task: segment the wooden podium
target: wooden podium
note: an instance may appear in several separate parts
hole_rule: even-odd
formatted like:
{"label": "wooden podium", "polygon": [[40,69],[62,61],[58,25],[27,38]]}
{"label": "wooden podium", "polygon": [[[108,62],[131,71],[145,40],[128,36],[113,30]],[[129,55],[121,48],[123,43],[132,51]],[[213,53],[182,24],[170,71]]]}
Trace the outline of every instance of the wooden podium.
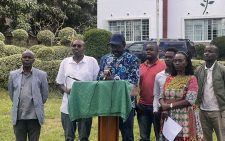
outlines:
{"label": "wooden podium", "polygon": [[120,80],[112,81],[74,81],[71,92],[68,99],[68,108],[69,114],[71,121],[73,121],[82,118],[87,118],[95,116],[98,116],[98,141],[119,141],[119,117],[121,117],[124,122],[129,115],[132,108],[131,105],[131,101],[130,97],[131,87],[132,87],[129,82]]}
{"label": "wooden podium", "polygon": [[119,117],[111,116],[99,116],[98,119],[98,141],[118,141],[119,139]]}

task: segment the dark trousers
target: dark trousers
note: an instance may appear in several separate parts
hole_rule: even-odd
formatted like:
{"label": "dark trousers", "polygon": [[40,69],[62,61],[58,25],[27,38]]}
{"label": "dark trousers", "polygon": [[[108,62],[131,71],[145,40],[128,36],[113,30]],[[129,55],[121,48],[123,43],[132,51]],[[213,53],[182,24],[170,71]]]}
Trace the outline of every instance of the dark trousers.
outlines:
{"label": "dark trousers", "polygon": [[136,110],[137,108],[137,116],[138,122],[140,133],[140,141],[150,141],[150,137],[152,124],[153,124],[156,138],[156,140],[158,140],[160,131],[160,114],[153,114],[153,106],[149,106],[140,104],[138,104]]}
{"label": "dark trousers", "polygon": [[122,141],[134,141],[133,127],[134,123],[134,110],[133,107],[129,115],[129,116],[125,122],[124,123],[121,117],[119,120],[119,126],[121,133],[122,137]]}
{"label": "dark trousers", "polygon": [[225,111],[206,111],[200,110],[199,114],[202,127],[203,133],[205,140],[206,141],[213,141],[213,132],[215,132],[217,139],[217,141],[225,141]]}
{"label": "dark trousers", "polygon": [[88,139],[90,134],[92,122],[92,118],[88,118],[82,119],[72,122],[70,119],[68,114],[61,113],[61,120],[64,131],[65,141],[74,141],[75,138],[75,134],[77,126],[78,124],[78,128],[79,140],[82,141],[89,141],[89,139]]}
{"label": "dark trousers", "polygon": [[14,133],[16,137],[16,141],[27,141],[27,136],[29,141],[38,141],[39,139],[41,127],[37,119],[33,119],[29,120],[18,120],[16,124],[16,125],[13,126],[14,130]]}

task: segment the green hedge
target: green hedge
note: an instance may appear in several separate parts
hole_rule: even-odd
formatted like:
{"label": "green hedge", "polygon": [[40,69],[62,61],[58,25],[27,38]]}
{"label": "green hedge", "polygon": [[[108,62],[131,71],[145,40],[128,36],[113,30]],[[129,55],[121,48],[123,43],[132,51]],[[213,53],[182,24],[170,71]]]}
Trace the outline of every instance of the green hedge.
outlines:
{"label": "green hedge", "polygon": [[12,32],[13,40],[13,44],[19,46],[26,46],[27,44],[27,40],[29,36],[27,32],[28,31],[26,31],[23,29],[17,29]]}
{"label": "green hedge", "polygon": [[3,42],[5,41],[5,37],[3,33],[0,32],[0,41],[4,41]]}
{"label": "green hedge", "polygon": [[60,43],[61,45],[70,46],[70,44],[73,39],[74,38],[75,38],[77,34],[75,30],[73,28],[69,27],[64,27],[66,28],[61,29],[59,32],[58,36],[60,40]]}
{"label": "green hedge", "polygon": [[[0,58],[0,87],[3,88],[7,88],[9,72],[12,70],[14,70],[20,68],[22,64],[21,63],[21,54],[16,54],[9,56]],[[37,59],[36,59],[34,63],[34,67],[35,67],[47,72],[48,76],[48,79],[50,88],[55,88],[55,81],[58,71],[61,60],[57,60],[45,61]],[[202,60],[192,60],[192,62],[195,69],[198,65],[199,65],[205,62]],[[225,61],[218,61],[221,63],[225,65]]]}
{"label": "green hedge", "polygon": [[[0,87],[3,88],[7,88],[9,73],[11,71],[20,68],[22,64],[20,60],[21,60],[21,54],[17,54],[9,56],[0,58]],[[43,61],[36,59],[34,63],[34,67],[38,68],[47,72],[48,74],[48,79],[50,87],[54,87],[55,85],[55,81],[58,71],[61,60]]]}
{"label": "green hedge", "polygon": [[[51,57],[47,58],[47,60],[61,60],[67,57],[72,55],[71,48],[70,48],[63,46],[53,46],[51,47],[43,45],[35,45],[29,48],[29,49],[37,55],[40,60],[46,60],[46,56],[47,57],[48,57],[45,51],[46,48],[48,51],[48,49],[52,50],[54,50],[49,52],[50,54],[50,56]],[[43,47],[44,49],[42,49]],[[42,54],[43,52],[43,56]]]}
{"label": "green hedge", "polygon": [[219,59],[221,60],[225,60],[225,36],[220,36],[222,37],[217,37],[212,40],[211,43],[212,44],[216,45],[218,47],[219,51]]}
{"label": "green hedge", "polygon": [[35,56],[36,56],[36,58],[46,61],[49,61],[54,59],[55,53],[55,52],[52,48],[48,47],[43,47],[39,49],[38,50]]}
{"label": "green hedge", "polygon": [[41,44],[47,45],[51,46],[54,41],[55,36],[54,35],[52,31],[48,30],[42,30],[38,32],[37,37],[38,41],[42,43]]}
{"label": "green hedge", "polygon": [[19,47],[14,45],[6,45],[5,44],[4,49],[5,56],[11,56],[9,55],[20,54],[22,53],[27,49],[23,47]]}
{"label": "green hedge", "polygon": [[61,60],[67,57],[72,56],[72,52],[70,47],[60,46],[52,46],[53,51],[54,49],[55,54],[54,59],[59,60]]}
{"label": "green hedge", "polygon": [[34,45],[29,48],[29,50],[30,50],[34,53],[36,54],[40,48],[44,47],[48,47],[46,46],[41,44],[39,45]]}
{"label": "green hedge", "polygon": [[101,29],[91,29],[86,32],[85,32],[84,36],[84,40],[86,43],[86,51],[87,55],[88,55],[95,57],[98,61],[104,55],[110,52],[110,49],[108,45],[109,40],[112,34],[111,33],[111,32]]}
{"label": "green hedge", "polygon": [[197,44],[196,46],[195,44],[196,54],[197,52],[197,57],[195,58],[199,59],[203,59],[204,54],[204,50],[206,46],[203,44]]}

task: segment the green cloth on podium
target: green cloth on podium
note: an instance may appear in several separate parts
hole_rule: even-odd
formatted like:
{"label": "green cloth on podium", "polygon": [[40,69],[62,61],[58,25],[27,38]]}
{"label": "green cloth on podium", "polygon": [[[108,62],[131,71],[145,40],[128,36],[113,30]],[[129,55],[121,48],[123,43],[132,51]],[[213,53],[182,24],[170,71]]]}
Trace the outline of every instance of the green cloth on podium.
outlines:
{"label": "green cloth on podium", "polygon": [[113,80],[111,81],[76,81],[74,82],[72,87],[71,92],[68,98],[68,108],[69,114],[71,121],[73,121],[82,118],[87,118],[95,116],[119,116],[125,121],[128,117],[132,108],[131,106],[131,102],[130,95],[132,86],[128,81],[120,80]]}

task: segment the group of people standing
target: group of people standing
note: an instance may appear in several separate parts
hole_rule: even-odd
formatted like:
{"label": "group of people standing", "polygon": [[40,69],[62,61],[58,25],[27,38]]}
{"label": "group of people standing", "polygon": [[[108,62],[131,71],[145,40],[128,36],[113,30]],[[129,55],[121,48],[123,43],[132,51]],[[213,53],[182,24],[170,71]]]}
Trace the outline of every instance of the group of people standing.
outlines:
{"label": "group of people standing", "polygon": [[[63,94],[62,103],[60,109],[62,126],[64,130],[65,141],[74,141],[76,129],[78,128],[79,140],[84,141],[88,141],[91,130],[92,118],[85,118],[74,121],[70,121],[68,110],[68,100],[73,82],[78,81],[111,80],[126,80],[132,84],[131,99],[132,109],[127,119],[124,123],[121,117],[119,120],[119,126],[123,141],[134,141],[133,129],[135,112],[137,112],[137,118],[140,131],[140,141],[150,141],[151,127],[154,125],[156,140],[159,140],[163,125],[163,121],[170,117],[183,127],[175,139],[175,141],[183,141],[200,140],[212,141],[212,134],[214,130],[218,141],[225,141],[225,67],[216,61],[219,52],[217,47],[213,45],[207,46],[204,51],[204,55],[205,63],[198,67],[195,74],[194,72],[191,60],[187,53],[173,48],[168,48],[165,53],[165,57],[164,61],[158,59],[158,46],[148,43],[146,50],[146,61],[140,65],[138,58],[125,50],[126,43],[123,35],[119,34],[113,34],[109,42],[111,48],[111,52],[103,57],[99,66],[96,59],[85,55],[85,42],[79,39],[72,42],[71,45],[73,56],[66,58],[61,62],[56,80],[60,90]],[[20,69],[10,72],[9,83],[9,87],[10,97],[13,103],[12,111],[13,125],[16,141],[26,141],[28,136],[29,141],[38,141],[42,123],[43,125],[44,113],[43,106],[47,99],[48,95],[48,89],[47,76],[46,72],[36,69],[32,65],[35,60],[34,55],[31,51],[25,51],[22,55],[22,66]]]}

